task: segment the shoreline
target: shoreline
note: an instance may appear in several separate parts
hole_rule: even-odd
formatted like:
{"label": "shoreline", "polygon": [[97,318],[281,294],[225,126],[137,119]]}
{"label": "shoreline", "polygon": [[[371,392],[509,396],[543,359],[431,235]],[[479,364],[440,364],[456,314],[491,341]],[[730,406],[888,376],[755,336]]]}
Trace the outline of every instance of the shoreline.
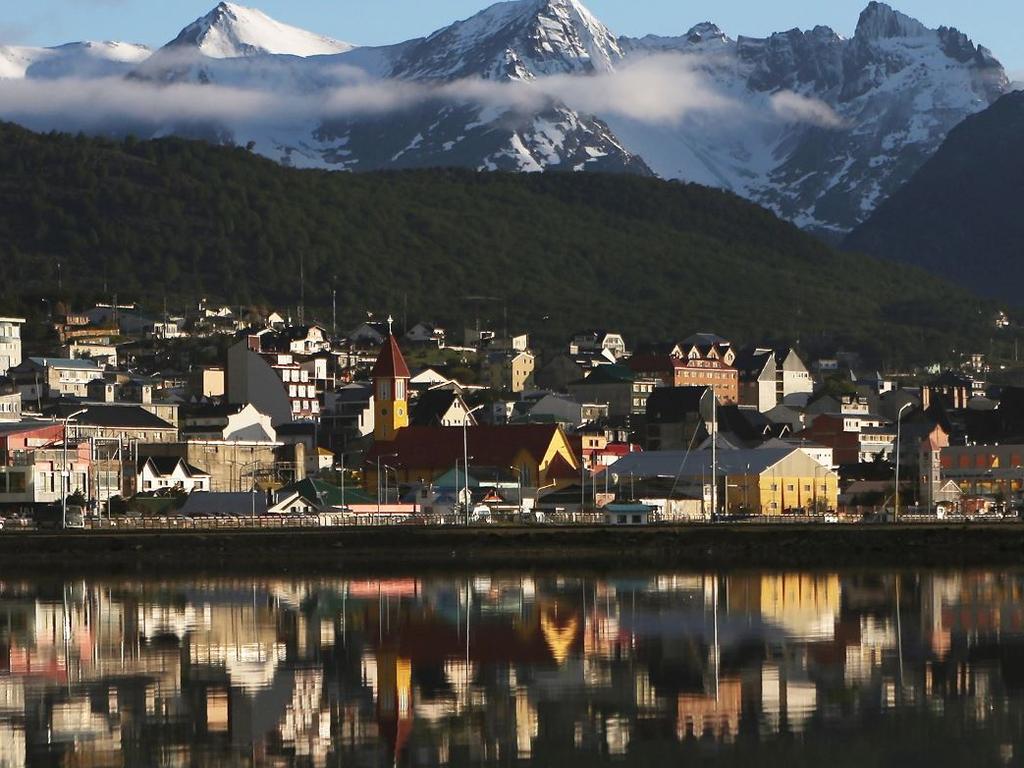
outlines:
{"label": "shoreline", "polygon": [[748,568],[801,569],[876,567],[951,568],[1024,565],[1024,524],[995,523],[840,525],[761,524],[669,526],[634,528],[592,527],[408,527],[328,529],[181,531],[14,532],[0,534],[0,577],[9,578],[21,574],[161,574],[195,571],[218,573],[314,573],[352,571],[395,574],[413,571],[443,571],[477,569],[581,569],[588,570],[657,569],[731,570]]}

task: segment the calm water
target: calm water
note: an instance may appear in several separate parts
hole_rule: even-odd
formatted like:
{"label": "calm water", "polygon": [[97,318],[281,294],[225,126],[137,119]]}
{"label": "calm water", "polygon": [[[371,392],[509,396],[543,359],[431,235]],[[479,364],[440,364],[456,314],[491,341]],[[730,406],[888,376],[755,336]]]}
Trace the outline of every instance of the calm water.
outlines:
{"label": "calm water", "polygon": [[580,765],[875,766],[1024,765],[1024,571],[932,573],[635,573],[612,577],[482,573],[382,580],[337,578],[312,580],[203,578],[159,581],[0,582],[0,766],[301,766]]}

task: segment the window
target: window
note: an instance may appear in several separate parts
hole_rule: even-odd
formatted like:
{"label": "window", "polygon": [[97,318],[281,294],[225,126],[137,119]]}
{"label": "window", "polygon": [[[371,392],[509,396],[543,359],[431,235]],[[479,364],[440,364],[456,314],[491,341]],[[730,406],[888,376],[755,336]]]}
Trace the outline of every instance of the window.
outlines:
{"label": "window", "polygon": [[391,400],[391,381],[386,379],[379,381],[378,392],[379,399],[387,401],[387,400]]}
{"label": "window", "polygon": [[627,516],[625,515],[618,515],[618,524],[623,525],[625,525],[627,521]]}
{"label": "window", "polygon": [[642,519],[640,514],[634,514],[632,520],[633,524],[641,524]]}
{"label": "window", "polygon": [[786,487],[787,491],[792,492],[796,489],[795,488],[793,484],[788,484]]}
{"label": "window", "polygon": [[403,379],[397,379],[395,388],[396,396],[396,400],[406,400],[406,381]]}

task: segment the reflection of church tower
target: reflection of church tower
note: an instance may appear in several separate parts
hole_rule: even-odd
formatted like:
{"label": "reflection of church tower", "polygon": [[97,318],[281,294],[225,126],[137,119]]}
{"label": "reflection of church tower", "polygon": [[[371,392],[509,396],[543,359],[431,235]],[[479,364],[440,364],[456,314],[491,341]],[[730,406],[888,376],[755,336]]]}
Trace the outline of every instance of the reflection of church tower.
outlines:
{"label": "reflection of church tower", "polygon": [[389,651],[378,653],[377,664],[377,714],[381,737],[391,749],[396,764],[411,734],[413,719],[412,680],[412,669],[411,660],[400,657]]}
{"label": "reflection of church tower", "polygon": [[411,375],[394,335],[390,333],[382,347],[371,374],[374,386],[375,410],[375,420],[374,437],[377,442],[390,442],[394,440],[398,431],[409,425],[408,392],[408,385]]}

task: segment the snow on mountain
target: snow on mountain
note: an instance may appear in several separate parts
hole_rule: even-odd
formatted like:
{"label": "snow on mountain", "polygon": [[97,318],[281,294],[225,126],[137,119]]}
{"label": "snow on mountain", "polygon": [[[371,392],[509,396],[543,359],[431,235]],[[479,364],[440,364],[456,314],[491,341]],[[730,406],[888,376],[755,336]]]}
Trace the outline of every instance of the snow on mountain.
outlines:
{"label": "snow on mountain", "polygon": [[[345,143],[343,151],[332,155],[345,168],[422,167],[457,164],[481,169],[532,172],[554,168],[614,172],[651,173],[641,158],[624,146],[604,121],[553,99],[538,112],[523,113],[520,109],[432,102],[384,119],[366,120],[327,120],[316,135],[322,141]],[[517,0],[496,4],[470,18],[404,45],[387,74],[388,78],[425,84],[450,83],[466,79],[480,79],[502,83],[529,83],[550,75],[591,75],[611,72],[624,56],[616,37],[577,0]],[[355,57],[343,56],[337,60],[351,64]]]}
{"label": "snow on mountain", "polygon": [[222,2],[208,14],[189,25],[166,47],[174,49],[195,49],[208,58],[225,59],[267,54],[283,54],[303,57],[336,54],[352,50],[355,46],[276,21],[261,11],[232,3]]}
{"label": "snow on mountain", "polygon": [[152,52],[146,46],[120,42],[95,42],[85,41],[50,48],[17,46],[0,46],[0,79],[79,77],[91,78],[123,74],[150,56]]}
{"label": "snow on mountain", "polygon": [[[359,48],[282,24],[256,10],[223,2],[150,57],[145,49],[109,44],[78,44],[60,49],[0,48],[0,77],[96,76],[126,71],[137,81],[217,85],[267,94],[291,105],[297,96],[333,109],[315,114],[283,108],[274,114],[224,118],[218,123],[186,128],[223,141],[254,145],[257,152],[293,165],[351,170],[452,165],[519,171],[559,169],[647,173],[723,187],[763,204],[804,227],[836,235],[853,228],[933,154],[952,128],[1011,89],[1004,70],[992,54],[953,28],[932,29],[880,2],[871,2],[860,16],[854,36],[845,38],[826,26],[783,32],[765,38],[731,37],[708,20],[680,35],[618,38],[577,0],[511,0],[493,6],[424,37],[387,47]],[[730,106],[729,110],[684,109],[674,120],[657,120],[593,100],[594,83],[626,76],[632,67],[668,59],[685,62],[684,72],[638,85],[662,90],[646,96],[656,102],[701,91]],[[184,130],[175,124],[155,127],[155,134]],[[360,101],[380,109],[337,108]],[[544,82],[560,83],[556,96],[544,89]],[[577,98],[589,86],[591,99]]]}
{"label": "snow on mountain", "polygon": [[509,79],[528,80],[542,75],[609,72],[623,55],[616,37],[577,0],[514,0],[494,5],[468,19],[438,31],[408,49],[390,73],[395,77],[418,79],[449,79],[477,77],[493,80]]}
{"label": "snow on mountain", "polygon": [[[872,2],[861,15],[854,38],[845,39],[827,27],[784,32],[762,39],[739,37],[734,43],[712,25],[704,25],[679,38],[648,38],[622,41],[631,56],[671,49],[686,54],[722,91],[748,107],[748,119],[727,122],[695,116],[672,128],[654,127],[611,117],[608,124],[627,146],[644,158],[657,174],[725,187],[767,206],[804,227],[826,232],[843,233],[859,223],[878,203],[906,181],[941,144],[949,130],[970,115],[987,107],[1009,88],[1004,71],[990,53],[951,28],[931,29],[883,4]],[[779,106],[780,94],[793,94],[828,108],[840,119],[834,127],[808,121],[761,121],[756,118]]]}

